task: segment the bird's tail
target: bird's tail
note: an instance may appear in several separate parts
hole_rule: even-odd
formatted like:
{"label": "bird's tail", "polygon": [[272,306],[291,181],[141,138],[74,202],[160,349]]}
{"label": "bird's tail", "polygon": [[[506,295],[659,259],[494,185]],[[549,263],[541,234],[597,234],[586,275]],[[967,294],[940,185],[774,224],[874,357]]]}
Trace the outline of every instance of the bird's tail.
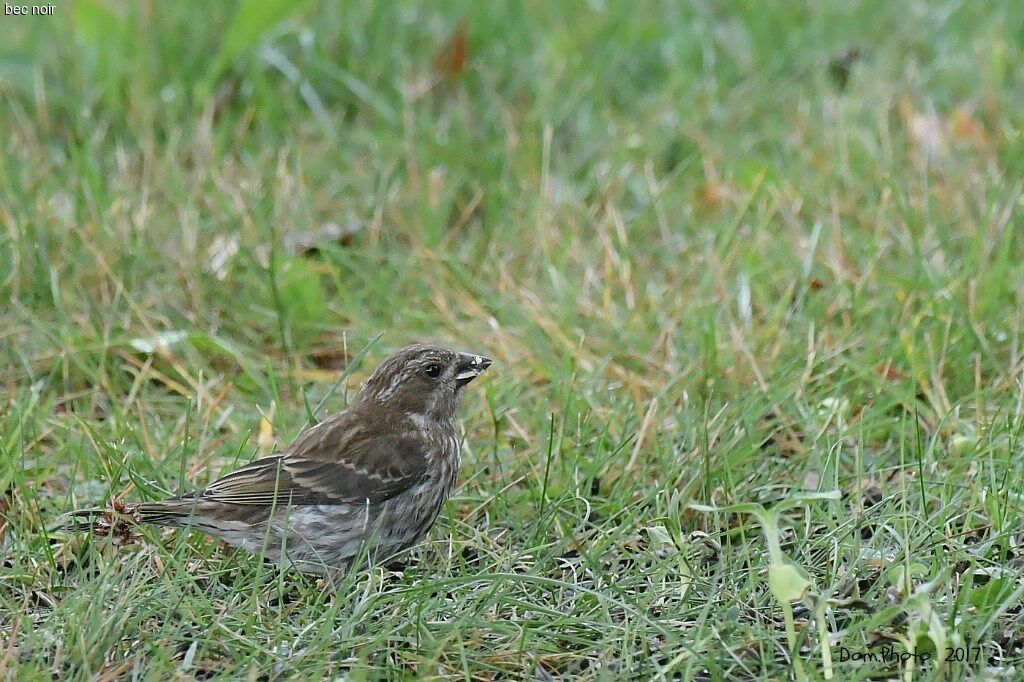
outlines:
{"label": "bird's tail", "polygon": [[141,523],[169,526],[182,526],[196,513],[196,501],[192,494],[189,494],[161,501],[145,502],[137,505],[137,513]]}
{"label": "bird's tail", "polygon": [[129,504],[119,501],[115,501],[110,508],[98,508],[78,510],[71,512],[64,517],[59,529],[71,532],[82,532],[87,531],[100,535],[106,535],[125,531],[141,522],[137,504]]}
{"label": "bird's tail", "polygon": [[90,532],[100,535],[105,535],[126,531],[132,527],[141,524],[150,524],[171,526],[178,525],[193,512],[194,501],[187,496],[163,501],[135,503],[131,504],[115,500],[110,508],[94,508],[73,511],[66,515],[61,529],[70,532]]}
{"label": "bird's tail", "polygon": [[72,511],[66,514],[58,520],[55,529],[66,531],[73,533],[86,531],[96,527],[102,517],[109,510],[97,509],[85,509]]}

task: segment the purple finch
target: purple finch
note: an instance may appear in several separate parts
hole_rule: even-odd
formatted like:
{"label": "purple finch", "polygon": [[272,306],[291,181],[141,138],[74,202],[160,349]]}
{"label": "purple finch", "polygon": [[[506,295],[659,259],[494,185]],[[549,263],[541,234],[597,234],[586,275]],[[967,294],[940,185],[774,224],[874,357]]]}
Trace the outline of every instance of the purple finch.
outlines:
{"label": "purple finch", "polygon": [[[387,559],[411,547],[427,533],[456,483],[460,464],[460,438],[455,417],[463,388],[492,364],[486,357],[428,345],[412,345],[397,352],[380,365],[369,378],[350,407],[301,432],[289,448],[253,462],[211,483],[204,489],[165,500],[125,506],[122,514],[132,521],[200,530],[231,545],[307,572],[322,573],[331,568],[345,568],[364,549],[372,562]],[[75,514],[90,519],[76,524],[76,528],[104,528],[93,509]]]}

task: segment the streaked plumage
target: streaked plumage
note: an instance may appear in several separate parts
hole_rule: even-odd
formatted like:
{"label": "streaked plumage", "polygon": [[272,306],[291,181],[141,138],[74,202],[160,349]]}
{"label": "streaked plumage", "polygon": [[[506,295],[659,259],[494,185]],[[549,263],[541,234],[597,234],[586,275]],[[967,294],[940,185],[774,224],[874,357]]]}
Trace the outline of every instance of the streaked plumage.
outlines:
{"label": "streaked plumage", "polygon": [[370,560],[382,560],[408,549],[428,531],[458,478],[460,443],[455,417],[462,388],[492,364],[486,357],[418,344],[399,351],[382,363],[367,381],[351,407],[303,431],[287,450],[255,461],[219,479],[202,490],[163,501],[141,503],[128,511],[141,522],[195,528],[231,544],[275,561],[286,561],[307,572],[323,572],[325,568],[344,567],[365,547]]}

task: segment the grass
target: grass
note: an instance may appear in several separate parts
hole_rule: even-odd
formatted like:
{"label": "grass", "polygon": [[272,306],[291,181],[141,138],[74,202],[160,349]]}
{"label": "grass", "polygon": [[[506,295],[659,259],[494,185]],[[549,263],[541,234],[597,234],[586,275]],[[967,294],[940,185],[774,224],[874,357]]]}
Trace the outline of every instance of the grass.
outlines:
{"label": "grass", "polygon": [[[171,3],[59,2],[54,17],[2,17],[0,37],[0,679],[222,678],[493,679],[1017,678],[1024,662],[1021,500],[1024,253],[1021,231],[1024,11],[1014,2],[787,3],[454,3],[437,10],[428,3]],[[128,543],[47,532],[65,510],[186,490],[292,439],[316,405],[336,411],[387,350],[424,336],[490,355],[496,366],[466,399],[463,484],[405,571],[362,570],[332,590],[192,534],[148,529]],[[968,645],[969,661],[940,660]]]}

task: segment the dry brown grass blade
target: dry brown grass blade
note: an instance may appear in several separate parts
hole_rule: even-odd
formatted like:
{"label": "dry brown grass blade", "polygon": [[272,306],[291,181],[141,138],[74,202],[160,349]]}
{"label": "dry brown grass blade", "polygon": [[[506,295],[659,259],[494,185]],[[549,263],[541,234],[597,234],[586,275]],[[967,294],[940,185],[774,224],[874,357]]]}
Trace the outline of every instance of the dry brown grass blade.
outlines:
{"label": "dry brown grass blade", "polygon": [[453,79],[459,76],[464,69],[469,57],[467,27],[465,19],[461,19],[458,23],[450,36],[437,52],[432,61],[432,66],[436,73],[444,78]]}

